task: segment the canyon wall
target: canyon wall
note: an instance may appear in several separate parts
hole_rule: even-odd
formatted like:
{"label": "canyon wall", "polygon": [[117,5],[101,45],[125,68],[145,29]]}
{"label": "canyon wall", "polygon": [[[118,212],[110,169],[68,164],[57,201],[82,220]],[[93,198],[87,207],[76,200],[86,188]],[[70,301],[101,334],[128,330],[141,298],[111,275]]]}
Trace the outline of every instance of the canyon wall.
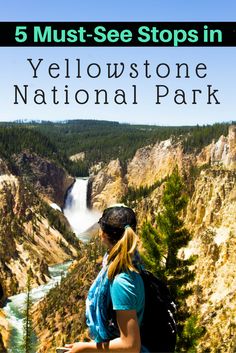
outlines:
{"label": "canyon wall", "polygon": [[[62,205],[64,198],[67,186],[71,185],[72,178],[68,177],[63,169],[53,164],[38,158],[34,155],[30,164],[33,170],[33,174],[27,174],[27,179],[24,175],[25,172],[23,164],[18,163],[19,172],[15,175],[11,174],[5,162],[1,160],[0,167],[0,268],[0,303],[3,303],[7,297],[25,290],[27,277],[27,271],[31,271],[33,286],[42,284],[48,281],[49,277],[48,266],[53,264],[60,263],[77,256],[77,248],[75,236],[70,235],[71,231],[63,214],[50,208],[45,199],[56,202]],[[65,230],[64,234],[55,225],[53,221],[56,217],[60,218],[60,224],[63,224]],[[59,185],[53,184],[58,181]],[[34,178],[32,182],[28,179]],[[56,193],[60,188],[60,193]]]}
{"label": "canyon wall", "polygon": [[26,150],[23,152],[14,156],[13,159],[19,175],[24,177],[32,184],[39,194],[43,195],[47,198],[58,204],[62,209],[66,193],[69,188],[73,183],[75,179],[69,176],[65,169],[53,162],[45,158],[39,156]]}
{"label": "canyon wall", "polygon": [[[124,194],[130,187],[138,189],[145,186],[151,186],[158,181],[162,180],[171,173],[176,166],[183,177],[190,197],[187,209],[184,215],[185,225],[192,234],[192,239],[186,249],[182,249],[179,256],[188,257],[193,254],[198,255],[194,267],[196,275],[192,284],[193,294],[188,299],[187,304],[192,312],[200,317],[200,323],[205,332],[198,345],[197,352],[225,352],[232,353],[236,351],[236,279],[235,275],[236,261],[236,126],[230,126],[228,136],[221,136],[218,141],[214,141],[198,153],[186,154],[180,142],[176,142],[172,139],[139,149],[132,160],[127,164],[127,173],[121,178],[119,174],[119,187],[117,195],[114,185],[117,181],[115,177],[110,181],[110,188],[109,192],[98,180],[104,180],[109,172],[109,165],[104,169],[100,170],[99,175],[93,177],[92,196],[93,206],[100,209],[110,205],[111,191],[115,193],[112,197],[112,203],[120,202],[120,195]],[[142,197],[132,205],[138,214],[139,224],[145,219],[153,220],[160,210],[160,202],[164,186],[164,182],[152,190],[147,197]]]}

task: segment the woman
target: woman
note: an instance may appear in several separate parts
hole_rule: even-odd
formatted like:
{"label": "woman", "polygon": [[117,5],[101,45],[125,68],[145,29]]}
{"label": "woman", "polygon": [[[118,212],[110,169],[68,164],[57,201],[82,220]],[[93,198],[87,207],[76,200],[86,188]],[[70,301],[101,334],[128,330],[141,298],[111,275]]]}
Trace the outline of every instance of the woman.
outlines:
{"label": "woman", "polygon": [[93,342],[82,342],[66,345],[69,353],[86,352],[101,352],[105,351],[114,352],[127,352],[131,353],[148,352],[145,348],[141,347],[140,332],[140,327],[144,311],[145,297],[144,287],[142,279],[138,272],[137,267],[138,258],[137,247],[138,238],[135,233],[136,227],[136,216],[132,209],[122,206],[114,206],[105,210],[98,223],[100,224],[102,242],[108,247],[108,251],[104,258],[103,267],[89,291],[86,303],[86,312],[87,324],[90,330],[91,336],[94,340]]}

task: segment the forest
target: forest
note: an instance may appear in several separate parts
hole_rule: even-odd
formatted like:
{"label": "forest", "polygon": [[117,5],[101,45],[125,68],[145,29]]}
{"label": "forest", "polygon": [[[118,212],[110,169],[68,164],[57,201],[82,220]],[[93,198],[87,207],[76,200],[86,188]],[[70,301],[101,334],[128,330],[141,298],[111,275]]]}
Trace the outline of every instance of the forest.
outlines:
{"label": "forest", "polygon": [[[183,144],[184,152],[190,153],[199,151],[205,146],[211,143],[213,139],[217,140],[222,135],[226,135],[228,130],[229,123],[217,123],[212,125],[194,126],[172,126],[138,125],[124,124],[111,121],[85,120],[71,120],[58,122],[40,121],[25,122],[20,120],[12,123],[0,123],[0,155],[7,160],[11,167],[14,168],[13,157],[16,154],[26,150],[30,151],[54,161],[61,166],[63,166],[72,176],[85,176],[89,174],[89,170],[92,165],[101,162],[106,163],[113,159],[119,158],[124,165],[133,157],[137,149],[144,146],[151,145],[171,137],[176,141],[181,140]],[[85,152],[85,159],[76,162],[71,161],[68,157],[81,152]]]}

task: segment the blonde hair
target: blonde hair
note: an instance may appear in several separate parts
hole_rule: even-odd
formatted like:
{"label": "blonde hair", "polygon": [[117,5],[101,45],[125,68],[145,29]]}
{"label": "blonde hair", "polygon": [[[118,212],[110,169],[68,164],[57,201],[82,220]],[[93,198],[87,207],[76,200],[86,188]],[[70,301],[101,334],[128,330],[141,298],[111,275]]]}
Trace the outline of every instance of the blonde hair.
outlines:
{"label": "blonde hair", "polygon": [[127,270],[138,272],[132,262],[132,259],[138,243],[138,237],[132,228],[129,226],[124,228],[125,229],[121,239],[117,241],[117,242],[112,248],[109,254],[108,259],[108,277],[110,281],[118,274],[122,272],[129,271]]}

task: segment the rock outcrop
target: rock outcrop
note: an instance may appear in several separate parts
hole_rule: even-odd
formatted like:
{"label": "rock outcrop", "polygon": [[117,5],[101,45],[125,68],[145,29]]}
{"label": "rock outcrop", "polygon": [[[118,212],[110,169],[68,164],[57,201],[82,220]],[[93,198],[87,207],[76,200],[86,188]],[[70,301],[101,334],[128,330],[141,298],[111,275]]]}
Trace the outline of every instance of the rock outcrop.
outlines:
{"label": "rock outcrop", "polygon": [[230,170],[210,168],[201,172],[195,183],[195,191],[192,196],[188,208],[186,218],[186,222],[189,226],[190,230],[193,229],[196,231],[212,226],[218,227],[222,225],[229,228],[234,227],[233,231],[236,231],[236,225],[234,211],[235,213],[236,191],[236,171]]}
{"label": "rock outcrop", "polygon": [[70,160],[73,161],[77,162],[79,161],[83,161],[85,158],[85,152],[82,152],[75,154],[69,157]]}
{"label": "rock outcrop", "polygon": [[236,170],[236,126],[229,126],[229,132],[227,137],[221,136],[217,142],[213,141],[209,146],[205,147],[197,157],[197,165],[199,166],[205,164],[209,164],[213,166],[220,166],[227,169],[232,170]]}
{"label": "rock outcrop", "polygon": [[137,188],[144,186],[151,186],[157,181],[163,179],[173,172],[174,168],[177,166],[180,171],[189,174],[189,171],[195,160],[194,156],[185,155],[181,143],[175,143],[170,139],[156,144],[153,146],[149,146],[138,149],[134,157],[127,165],[127,170],[125,176],[119,160],[113,160],[96,174],[90,178],[91,200],[90,198],[91,206],[100,210],[115,203],[120,202],[121,198],[126,194],[128,187]]}
{"label": "rock outcrop", "polygon": [[173,169],[177,166],[181,173],[184,170],[186,173],[190,168],[193,162],[192,163],[193,155],[191,159],[188,155],[184,155],[183,148],[181,143],[174,143],[173,139],[168,139],[170,140],[163,141],[152,146],[145,147],[138,150],[137,151],[134,157],[128,165],[127,168],[127,180],[128,186],[134,187],[147,186],[154,184],[157,180],[161,180],[173,172]]}
{"label": "rock outcrop", "polygon": [[9,339],[9,325],[6,319],[5,315],[1,309],[0,310],[0,352],[3,353],[7,353],[6,347]]}
{"label": "rock outcrop", "polygon": [[186,218],[186,224],[193,235],[193,239],[185,251],[186,257],[193,253],[198,256],[194,267],[196,274],[193,284],[194,293],[188,300],[188,304],[192,311],[200,316],[202,326],[206,329],[206,333],[201,339],[198,348],[198,352],[225,352],[234,353],[236,346],[236,332],[235,328],[236,306],[236,280],[235,276],[236,258],[236,171],[231,170],[211,169],[202,172],[195,184],[195,191],[188,206]]}
{"label": "rock outcrop", "polygon": [[18,169],[19,174],[29,180],[29,182],[33,184],[36,190],[57,204],[62,208],[64,204],[65,195],[67,191],[74,181],[74,178],[70,177],[64,169],[53,162],[28,151],[25,151],[15,156],[14,157],[14,161]]}
{"label": "rock outcrop", "polygon": [[[75,237],[72,236],[65,219],[64,225],[65,230],[64,234],[54,225],[52,221],[56,217],[55,212],[47,206],[38,193],[35,192],[35,187],[27,181],[21,176],[17,176],[10,174],[6,166],[1,165],[1,170],[3,174],[0,175],[0,301],[2,304],[7,297],[25,290],[27,277],[27,271],[31,268],[32,279],[33,285],[39,285],[48,281],[49,277],[48,266],[53,264],[60,263],[76,256],[77,254]],[[60,224],[63,224],[64,215],[60,214]],[[42,166],[42,160],[40,160],[40,166]],[[47,161],[45,165],[49,165]],[[63,173],[60,177],[63,178]],[[54,193],[53,187],[51,189]]]}
{"label": "rock outcrop", "polygon": [[191,167],[196,164],[196,157],[192,155],[188,155],[184,154],[183,148],[180,142],[174,143],[172,139],[170,139],[156,144],[153,146],[149,146],[138,149],[134,157],[127,165],[127,170],[125,174],[122,170],[121,165],[119,160],[113,160],[96,174],[90,178],[90,182],[91,198],[90,197],[91,206],[97,209],[101,210],[108,206],[115,203],[120,202],[121,198],[126,194],[129,187],[136,188],[144,187],[153,185],[156,182],[163,179],[173,172],[174,168],[177,166],[181,174],[189,175]]}
{"label": "rock outcrop", "polygon": [[110,162],[106,167],[101,170],[94,176],[90,177],[90,187],[91,191],[89,203],[96,209],[101,210],[110,205],[117,203],[125,193],[126,191],[126,185],[124,179],[124,175],[120,161],[118,159]]}
{"label": "rock outcrop", "polygon": [[91,197],[91,206],[100,210],[112,203],[120,202],[121,197],[126,194],[128,187],[137,188],[145,186],[150,186],[159,180],[163,179],[173,172],[174,168],[177,167],[181,175],[190,183],[192,169],[197,169],[204,166],[215,167],[219,167],[228,170],[235,170],[236,166],[236,127],[230,125],[228,137],[223,136],[216,142],[214,141],[197,154],[188,154],[184,153],[184,149],[181,141],[174,141],[174,139],[169,139],[165,141],[159,142],[153,146],[148,146],[138,149],[134,157],[127,165],[127,169],[126,174],[122,173],[122,169],[119,160],[112,161],[106,166],[100,169],[98,173],[91,177],[90,181]]}

